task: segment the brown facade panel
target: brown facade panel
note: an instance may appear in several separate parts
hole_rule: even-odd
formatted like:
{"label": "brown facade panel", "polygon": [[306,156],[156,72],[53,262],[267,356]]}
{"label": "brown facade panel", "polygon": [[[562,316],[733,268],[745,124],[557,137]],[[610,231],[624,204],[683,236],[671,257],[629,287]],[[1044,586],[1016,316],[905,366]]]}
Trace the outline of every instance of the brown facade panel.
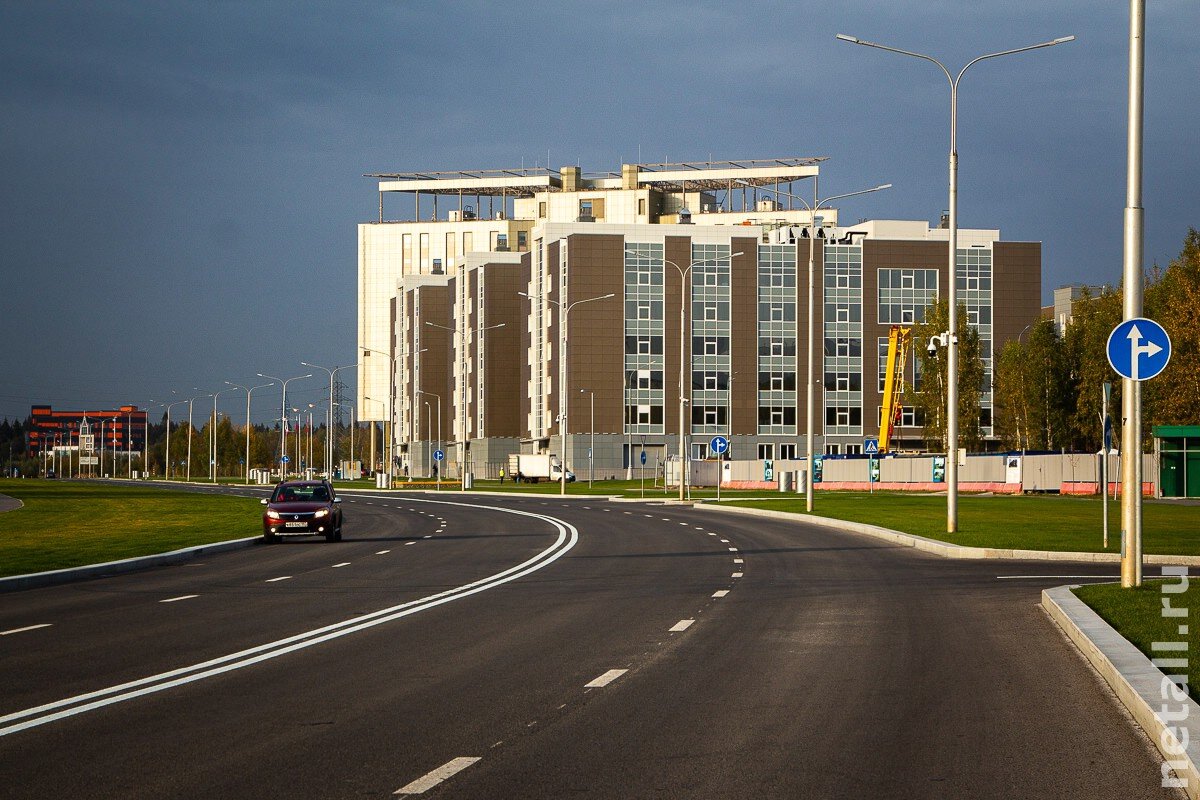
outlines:
{"label": "brown facade panel", "polygon": [[757,432],[758,380],[757,369],[758,347],[757,321],[758,279],[757,239],[742,238],[731,241],[731,253],[743,253],[732,259],[730,295],[731,334],[730,357],[732,383],[729,421],[731,434],[753,434]]}
{"label": "brown facade panel", "polygon": [[524,419],[522,415],[522,400],[526,395],[528,368],[524,357],[527,347],[521,348],[518,343],[528,339],[526,320],[527,301],[517,293],[526,291],[529,277],[529,259],[527,255],[522,264],[489,264],[484,266],[484,292],[483,325],[488,327],[503,323],[504,327],[484,332],[484,435],[488,437],[520,437],[524,435]]}
{"label": "brown facade panel", "polygon": [[623,432],[624,314],[624,237],[617,235],[574,235],[569,240],[568,283],[567,304],[610,294],[614,297],[578,304],[570,313],[568,324],[568,433],[592,431],[591,402],[594,394],[596,433],[619,433]]}

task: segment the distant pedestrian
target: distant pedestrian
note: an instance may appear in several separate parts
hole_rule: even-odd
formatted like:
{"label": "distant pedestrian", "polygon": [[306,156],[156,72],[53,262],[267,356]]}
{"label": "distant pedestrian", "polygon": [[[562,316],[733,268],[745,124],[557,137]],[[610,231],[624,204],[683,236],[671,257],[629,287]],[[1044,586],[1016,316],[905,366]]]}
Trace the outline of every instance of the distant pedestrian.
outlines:
{"label": "distant pedestrian", "polygon": [[505,469],[501,466],[499,473],[501,483],[503,484],[505,480],[506,476]]}
{"label": "distant pedestrian", "polygon": [[514,483],[517,483],[523,480],[524,477],[519,470],[514,474],[513,479]]}

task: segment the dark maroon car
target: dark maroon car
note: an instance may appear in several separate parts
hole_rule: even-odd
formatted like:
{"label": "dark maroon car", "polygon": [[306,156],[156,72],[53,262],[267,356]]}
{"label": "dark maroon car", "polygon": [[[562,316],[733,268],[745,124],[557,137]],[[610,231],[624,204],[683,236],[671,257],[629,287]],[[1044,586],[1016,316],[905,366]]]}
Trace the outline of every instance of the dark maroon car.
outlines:
{"label": "dark maroon car", "polygon": [[325,480],[315,481],[291,481],[277,484],[271,497],[261,501],[267,508],[263,515],[264,540],[269,543],[276,541],[278,536],[323,534],[327,541],[341,541],[343,513],[340,507],[341,499],[336,497],[332,485]]}

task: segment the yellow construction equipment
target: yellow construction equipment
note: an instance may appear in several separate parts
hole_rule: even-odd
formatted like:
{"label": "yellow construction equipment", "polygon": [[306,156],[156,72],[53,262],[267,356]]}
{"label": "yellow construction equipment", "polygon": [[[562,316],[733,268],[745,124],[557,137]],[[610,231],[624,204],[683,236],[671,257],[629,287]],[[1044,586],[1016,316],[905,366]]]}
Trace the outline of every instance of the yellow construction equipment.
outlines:
{"label": "yellow construction equipment", "polygon": [[890,327],[887,363],[883,394],[883,404],[879,440],[879,453],[886,453],[890,451],[890,440],[899,421],[901,413],[901,400],[904,389],[904,370],[911,343],[911,329],[895,325]]}

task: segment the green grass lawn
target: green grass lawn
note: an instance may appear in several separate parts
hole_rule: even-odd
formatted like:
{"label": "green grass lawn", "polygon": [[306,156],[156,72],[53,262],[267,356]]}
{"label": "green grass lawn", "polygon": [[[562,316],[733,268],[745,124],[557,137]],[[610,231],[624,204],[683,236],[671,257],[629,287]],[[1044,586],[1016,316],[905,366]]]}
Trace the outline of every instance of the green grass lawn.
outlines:
{"label": "green grass lawn", "polygon": [[261,508],[256,499],[170,491],[156,488],[70,481],[0,479],[0,493],[22,500],[24,508],[0,514],[0,577],[78,566],[170,551],[183,547],[261,535]]}
{"label": "green grass lawn", "polygon": [[[1163,583],[1172,588],[1180,585],[1180,579],[1172,578],[1165,581],[1145,581],[1141,587],[1124,589],[1118,584],[1105,584],[1082,586],[1075,589],[1074,593],[1123,636],[1150,658],[1179,658],[1185,655],[1184,651],[1154,652],[1151,646],[1154,642],[1186,642],[1188,669],[1168,669],[1163,671],[1175,674],[1188,673],[1188,687],[1193,699],[1200,700],[1194,677],[1200,664],[1200,628],[1195,635],[1189,632],[1196,625],[1189,625],[1189,616],[1167,618],[1163,616],[1163,598],[1169,598],[1172,609],[1190,609],[1200,603],[1200,588],[1190,582],[1186,591],[1176,594],[1162,592]],[[1180,635],[1180,625],[1188,626],[1186,635]]]}
{"label": "green grass lawn", "polygon": [[[967,546],[1081,552],[1120,552],[1120,502],[1109,501],[1109,547],[1102,547],[1102,514],[1101,499],[1051,495],[1025,496],[994,496],[960,495],[958,509],[959,532],[950,535],[946,531],[946,496],[899,492],[818,492],[814,497],[814,511],[816,515],[864,523]],[[1143,549],[1146,554],[1200,555],[1200,507],[1151,502],[1143,502]],[[798,498],[733,501],[733,505],[805,514],[805,500]]]}

